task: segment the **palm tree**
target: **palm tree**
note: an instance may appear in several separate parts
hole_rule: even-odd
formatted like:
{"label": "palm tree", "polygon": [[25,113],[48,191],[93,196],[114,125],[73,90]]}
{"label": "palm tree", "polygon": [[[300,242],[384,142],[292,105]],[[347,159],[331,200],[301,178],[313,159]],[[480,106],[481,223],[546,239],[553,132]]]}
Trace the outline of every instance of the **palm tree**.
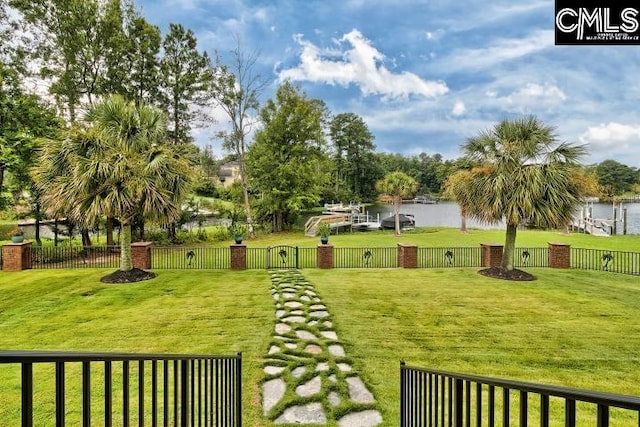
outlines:
{"label": "palm tree", "polygon": [[391,198],[394,207],[395,225],[395,236],[400,236],[401,232],[400,231],[399,212],[403,198],[413,196],[417,190],[418,185],[415,179],[400,171],[396,171],[387,174],[384,178],[376,183],[376,188],[379,192],[384,194]]}
{"label": "palm tree", "polygon": [[[131,245],[131,224],[138,213],[144,218],[168,222],[175,221],[179,215],[182,201],[190,189],[190,165],[175,152],[165,138],[167,126],[164,114],[154,107],[143,104],[138,106],[114,95],[93,106],[86,118],[93,127],[78,132],[59,144],[53,144],[52,149],[44,153],[43,162],[37,172],[50,200],[66,200],[72,203],[71,215],[91,224],[106,215],[118,219],[121,224],[121,255],[120,270],[125,272],[132,271]],[[60,164],[69,169],[60,170]]]}
{"label": "palm tree", "polygon": [[586,152],[584,146],[558,142],[553,128],[545,125],[532,115],[521,119],[503,121],[467,141],[462,148],[469,159],[479,162],[479,166],[472,169],[465,185],[466,189],[458,195],[458,202],[468,214],[486,223],[497,223],[503,219],[506,224],[506,237],[501,267],[505,270],[513,270],[513,255],[518,225],[526,223],[542,227],[559,228],[568,224],[581,200],[581,185],[575,178],[579,160]]}
{"label": "palm tree", "polygon": [[[467,186],[471,179],[471,172],[468,170],[458,170],[447,178],[444,184],[444,188],[443,195],[456,201],[458,201],[463,198],[468,191]],[[463,204],[459,204],[461,219],[460,231],[467,234],[466,221],[468,214]]]}

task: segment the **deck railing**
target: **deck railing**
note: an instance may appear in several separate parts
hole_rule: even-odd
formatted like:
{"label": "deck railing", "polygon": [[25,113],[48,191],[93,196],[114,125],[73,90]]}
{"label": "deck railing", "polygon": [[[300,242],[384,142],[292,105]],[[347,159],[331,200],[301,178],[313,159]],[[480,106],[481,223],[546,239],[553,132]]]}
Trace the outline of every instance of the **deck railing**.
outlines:
{"label": "deck railing", "polygon": [[0,425],[54,425],[60,427],[67,425],[103,425],[107,427],[114,425],[186,426],[242,426],[241,354],[234,356],[89,353],[30,351],[0,351],[0,395],[9,396],[11,391],[20,392],[20,399],[14,399],[18,408],[10,408],[13,399],[3,399],[0,420]]}
{"label": "deck railing", "polygon": [[400,412],[400,427],[465,426],[503,426],[518,425],[522,427],[537,425],[543,427],[563,425],[567,427],[584,426],[607,427],[611,424],[628,426],[640,426],[640,398],[629,396],[582,390],[454,373],[407,366],[401,361],[400,378],[401,395]]}

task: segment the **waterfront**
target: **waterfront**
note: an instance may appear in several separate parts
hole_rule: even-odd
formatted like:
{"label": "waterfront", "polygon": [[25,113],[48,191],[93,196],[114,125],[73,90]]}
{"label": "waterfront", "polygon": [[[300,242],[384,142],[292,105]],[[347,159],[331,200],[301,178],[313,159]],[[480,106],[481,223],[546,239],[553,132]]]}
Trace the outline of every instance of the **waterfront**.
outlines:
{"label": "waterfront", "polygon": [[[417,227],[423,226],[460,227],[460,212],[457,203],[453,202],[444,201],[436,204],[422,204],[406,203],[402,205],[401,211],[402,213],[414,215]],[[627,209],[627,234],[640,234],[640,203],[629,203],[622,206]],[[592,210],[594,218],[603,219],[613,219],[613,208],[612,204],[602,203],[589,203],[589,206]],[[375,218],[379,214],[381,220],[393,214],[393,207],[390,205],[374,205],[367,207],[366,212]],[[467,228],[492,229],[499,229],[504,228],[504,223],[496,224],[483,224],[471,218],[467,218]],[[617,234],[622,234],[622,225],[618,220]],[[622,214],[618,204],[617,206],[618,212],[617,217],[620,221]]]}

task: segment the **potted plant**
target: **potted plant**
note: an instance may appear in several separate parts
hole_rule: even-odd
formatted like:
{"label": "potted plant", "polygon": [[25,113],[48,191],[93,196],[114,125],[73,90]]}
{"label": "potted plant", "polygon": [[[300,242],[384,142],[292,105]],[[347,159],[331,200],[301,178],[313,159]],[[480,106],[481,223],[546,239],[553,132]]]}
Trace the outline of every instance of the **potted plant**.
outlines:
{"label": "potted plant", "polygon": [[318,231],[320,235],[320,239],[322,244],[327,244],[331,230],[330,225],[326,223],[319,224]]}
{"label": "potted plant", "polygon": [[16,226],[15,228],[11,230],[8,234],[11,238],[12,243],[20,243],[24,241],[24,232],[22,228]]}
{"label": "potted plant", "polygon": [[233,223],[229,228],[229,232],[236,244],[241,244],[243,240],[245,235],[248,231],[248,227],[246,224],[238,223]]}

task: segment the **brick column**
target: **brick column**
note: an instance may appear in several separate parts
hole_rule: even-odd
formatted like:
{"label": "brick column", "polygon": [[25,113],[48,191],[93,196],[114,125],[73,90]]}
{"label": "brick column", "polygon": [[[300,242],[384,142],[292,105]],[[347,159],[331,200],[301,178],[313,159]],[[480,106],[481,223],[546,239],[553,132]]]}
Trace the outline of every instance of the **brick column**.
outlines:
{"label": "brick column", "polygon": [[398,266],[402,268],[417,268],[417,245],[410,244],[406,244],[398,243]]}
{"label": "brick column", "polygon": [[485,243],[481,243],[481,263],[483,267],[500,267],[502,259],[503,251],[503,245]]}
{"label": "brick column", "polygon": [[548,266],[551,268],[570,268],[570,245],[563,243],[556,243],[548,242]]}
{"label": "brick column", "polygon": [[324,245],[319,243],[317,253],[317,267],[321,269],[329,269],[334,268],[334,253],[333,249],[334,249],[333,245],[328,244]]}
{"label": "brick column", "polygon": [[2,270],[6,272],[11,272],[20,271],[31,268],[31,252],[32,242],[23,242],[21,243],[10,243],[2,246]]}
{"label": "brick column", "polygon": [[247,257],[246,253],[247,247],[245,244],[230,244],[231,258],[231,270],[246,270],[247,262]]}
{"label": "brick column", "polygon": [[143,269],[152,269],[151,260],[151,250],[152,242],[135,242],[131,244],[132,256],[132,263],[134,268]]}

